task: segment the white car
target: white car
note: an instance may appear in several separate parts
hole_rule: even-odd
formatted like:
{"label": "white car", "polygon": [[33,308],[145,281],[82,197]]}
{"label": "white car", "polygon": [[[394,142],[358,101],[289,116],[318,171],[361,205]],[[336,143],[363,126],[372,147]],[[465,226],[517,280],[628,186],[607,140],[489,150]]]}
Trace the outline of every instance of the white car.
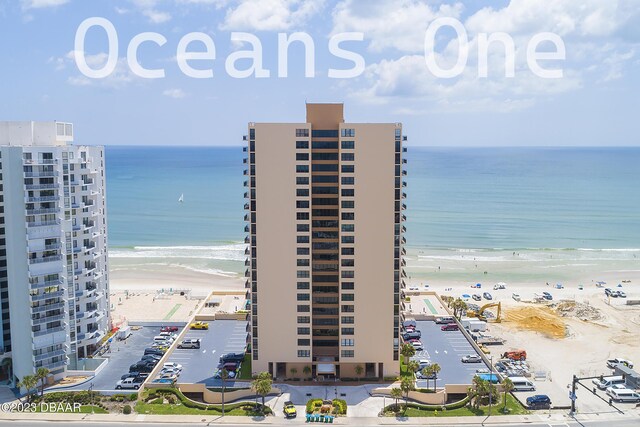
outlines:
{"label": "white car", "polygon": [[182,365],[179,364],[175,362],[165,362],[163,365],[163,369],[168,369],[172,368],[177,370],[180,371],[183,369]]}
{"label": "white car", "polygon": [[164,368],[159,372],[162,374],[166,374],[173,375],[177,376],[180,375],[181,371],[177,369],[173,368]]}
{"label": "white car", "polygon": [[161,379],[166,379],[174,381],[177,379],[177,375],[169,373],[162,373],[156,378]]}
{"label": "white car", "polygon": [[418,341],[411,342],[412,345],[416,351],[420,351],[424,350],[423,344],[419,341]]}

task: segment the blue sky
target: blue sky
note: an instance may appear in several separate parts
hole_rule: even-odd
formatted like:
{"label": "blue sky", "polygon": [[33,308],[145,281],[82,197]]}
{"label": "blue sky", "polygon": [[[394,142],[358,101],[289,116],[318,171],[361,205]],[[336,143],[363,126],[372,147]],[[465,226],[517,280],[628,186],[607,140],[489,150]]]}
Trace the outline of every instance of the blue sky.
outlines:
{"label": "blue sky", "polygon": [[[412,145],[448,146],[615,145],[639,145],[640,77],[640,4],[635,0],[505,0],[495,1],[339,0],[119,0],[109,1],[51,0],[0,0],[0,120],[58,120],[75,122],[77,143],[141,145],[239,145],[248,121],[304,121],[304,102],[345,102],[346,121],[403,121]],[[463,23],[470,39],[471,52],[465,72],[456,79],[436,79],[425,66],[423,44],[425,29],[437,17],[454,17]],[[118,34],[120,57],[115,73],[103,80],[88,79],[79,72],[74,60],[74,38],[80,22],[91,17],[105,17],[115,25]],[[562,37],[567,48],[563,79],[553,80],[537,78],[528,68],[524,53],[532,35],[551,31]],[[225,73],[225,58],[240,47],[229,40],[231,31],[246,31],[257,35],[263,43],[264,67],[271,70],[272,78],[234,79]],[[208,65],[215,71],[212,79],[191,79],[180,72],[175,59],[179,38],[190,32],[209,33],[216,45],[217,59]],[[291,47],[289,77],[277,78],[277,33],[307,32],[315,41],[315,79],[304,78],[302,48]],[[504,50],[489,49],[489,78],[477,77],[477,35],[499,31],[509,33],[516,46],[516,78],[504,78]],[[344,45],[365,58],[366,71],[355,79],[329,79],[328,68],[348,68],[350,64],[329,54],[328,41],[332,34],[350,31],[364,32],[364,41]],[[161,33],[168,41],[164,46],[142,45],[139,56],[142,66],[166,69],[165,79],[142,79],[134,75],[126,64],[127,44],[137,34],[149,31]],[[98,65],[107,50],[106,39],[98,30],[88,33],[86,55]],[[442,64],[451,63],[457,51],[447,31],[440,32],[436,49]]]}

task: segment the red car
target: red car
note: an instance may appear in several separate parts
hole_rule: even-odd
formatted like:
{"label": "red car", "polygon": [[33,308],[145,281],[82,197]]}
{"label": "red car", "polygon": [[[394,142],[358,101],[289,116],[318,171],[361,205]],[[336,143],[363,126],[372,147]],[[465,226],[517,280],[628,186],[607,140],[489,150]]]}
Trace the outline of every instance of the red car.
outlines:
{"label": "red car", "polygon": [[162,326],[160,332],[176,332],[180,329],[176,326]]}
{"label": "red car", "polygon": [[442,326],[441,329],[443,331],[458,331],[459,329],[458,325],[454,323],[453,323]]}

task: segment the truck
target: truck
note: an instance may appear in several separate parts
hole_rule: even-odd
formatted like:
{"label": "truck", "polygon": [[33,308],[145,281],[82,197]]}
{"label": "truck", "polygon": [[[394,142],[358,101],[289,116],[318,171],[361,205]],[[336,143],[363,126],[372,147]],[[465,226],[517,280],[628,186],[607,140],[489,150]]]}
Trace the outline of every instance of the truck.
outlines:
{"label": "truck", "polygon": [[526,360],[527,356],[527,354],[525,350],[511,350],[513,351],[508,351],[504,353],[503,352],[502,358],[514,360],[518,361],[522,361]]}
{"label": "truck", "polygon": [[467,329],[470,331],[476,332],[481,331],[486,331],[487,325],[486,327],[486,322],[482,321],[475,320],[471,320]]}
{"label": "truck", "polygon": [[118,389],[135,389],[135,390],[139,389],[140,385],[140,383],[134,382],[134,378],[126,378],[128,379],[118,381],[115,388]]}
{"label": "truck", "polygon": [[127,339],[132,333],[130,326],[126,326],[119,329],[116,334],[116,339],[121,341]]}

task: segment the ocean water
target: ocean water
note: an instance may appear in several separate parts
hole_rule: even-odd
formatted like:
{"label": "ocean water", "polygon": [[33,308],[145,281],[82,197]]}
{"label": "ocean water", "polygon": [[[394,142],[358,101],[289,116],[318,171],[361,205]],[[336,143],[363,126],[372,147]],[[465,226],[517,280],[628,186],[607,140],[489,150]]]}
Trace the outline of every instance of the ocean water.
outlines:
{"label": "ocean water", "polygon": [[[448,279],[470,280],[480,272],[502,270],[511,279],[520,279],[519,274],[542,281],[546,271],[601,270],[606,264],[619,270],[640,268],[640,148],[408,148],[407,237],[409,252],[409,271],[418,277],[436,271],[449,273]],[[112,266],[132,268],[147,265],[178,265],[202,272],[233,275],[243,270],[244,207],[242,148],[184,147],[114,147],[106,148],[108,212]],[[177,202],[184,193],[184,203]]]}

